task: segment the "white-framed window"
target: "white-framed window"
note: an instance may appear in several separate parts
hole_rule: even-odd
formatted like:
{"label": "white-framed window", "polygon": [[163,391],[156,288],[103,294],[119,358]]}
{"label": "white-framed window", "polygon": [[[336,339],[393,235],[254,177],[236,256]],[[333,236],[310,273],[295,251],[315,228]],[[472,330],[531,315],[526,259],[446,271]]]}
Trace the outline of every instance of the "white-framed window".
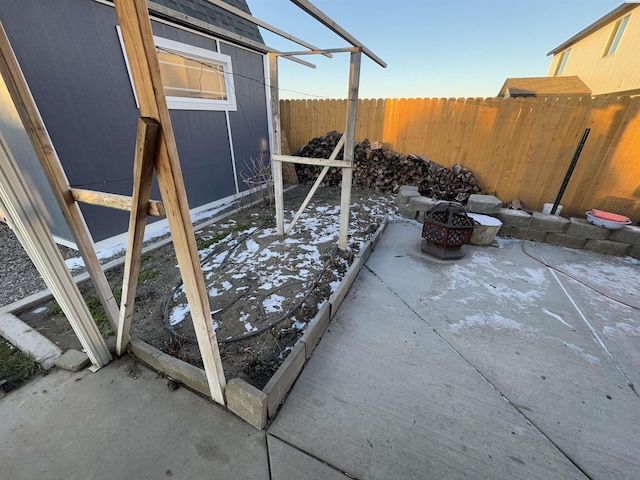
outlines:
{"label": "white-framed window", "polygon": [[[168,108],[179,110],[200,110],[237,111],[231,57],[226,55],[198,47],[160,37],[153,36],[160,66],[160,70]],[[119,26],[118,31],[123,51],[125,51]]]}
{"label": "white-framed window", "polygon": [[627,24],[629,20],[630,14],[620,19],[616,20],[613,25],[612,30],[610,34],[604,49],[603,53],[603,57],[611,55],[615,53],[619,44]]}
{"label": "white-framed window", "polygon": [[554,76],[561,75],[564,71],[567,62],[571,51],[571,47],[561,53],[556,68],[556,72],[555,70]]}

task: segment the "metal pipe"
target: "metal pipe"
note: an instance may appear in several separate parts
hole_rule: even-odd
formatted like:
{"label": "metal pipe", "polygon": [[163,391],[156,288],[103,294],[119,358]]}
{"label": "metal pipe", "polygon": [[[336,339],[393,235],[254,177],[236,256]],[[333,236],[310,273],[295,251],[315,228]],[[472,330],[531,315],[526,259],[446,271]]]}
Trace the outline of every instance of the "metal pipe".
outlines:
{"label": "metal pipe", "polygon": [[575,152],[562,184],[556,198],[553,206],[550,213],[554,215],[567,187],[569,181],[572,175],[584,145],[588,136],[590,132],[590,128],[586,128]]}

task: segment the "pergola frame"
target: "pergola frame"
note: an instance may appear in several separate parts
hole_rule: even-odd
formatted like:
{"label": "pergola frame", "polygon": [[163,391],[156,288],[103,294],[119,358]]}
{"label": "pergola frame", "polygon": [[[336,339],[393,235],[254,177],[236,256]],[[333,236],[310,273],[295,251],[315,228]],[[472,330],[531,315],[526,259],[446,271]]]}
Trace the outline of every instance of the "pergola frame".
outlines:
{"label": "pergola frame", "polygon": [[[117,335],[117,355],[123,354],[127,346],[147,215],[166,215],[187,297],[212,399],[225,405],[224,390],[226,384],[189,210],[177,149],[164,93],[156,50],[153,40],[149,10],[167,14],[167,8],[146,0],[113,0],[140,108],[140,115],[134,162],[134,184],[132,197],[71,188],[5,32],[0,22],[0,71],[27,134],[81,254],[105,311]],[[290,0],[353,45],[352,48],[322,50],[219,0],[207,0],[217,6],[309,49],[304,51],[284,53],[208,24],[204,28],[268,54],[271,83],[269,92],[272,122],[272,165],[276,197],[276,215],[279,234],[284,235],[282,161],[323,165],[324,169],[287,231],[291,230],[330,167],[342,167],[342,184],[339,249],[346,250],[351,188],[353,153],[361,59],[363,53],[384,67],[385,63],[306,0]],[[329,159],[313,159],[281,155],[280,122],[277,61],[280,56],[310,67],[316,66],[294,57],[298,55],[321,54],[329,57],[340,52],[351,53],[347,119],[345,133]],[[110,362],[111,356],[64,262],[42,215],[38,197],[29,188],[4,140],[0,134],[0,209],[61,306],[96,369]],[[83,202],[131,211],[121,306],[117,305],[96,254],[92,240],[77,202]],[[163,202],[149,200],[152,177],[155,170]],[[344,160],[336,160],[340,148],[344,148]]]}

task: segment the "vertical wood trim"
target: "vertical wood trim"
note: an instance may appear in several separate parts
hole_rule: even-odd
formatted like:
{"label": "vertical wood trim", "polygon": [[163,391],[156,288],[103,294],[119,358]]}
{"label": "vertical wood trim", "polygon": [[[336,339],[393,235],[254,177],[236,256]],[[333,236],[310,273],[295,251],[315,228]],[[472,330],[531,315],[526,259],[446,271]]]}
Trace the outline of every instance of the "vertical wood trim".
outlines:
{"label": "vertical wood trim", "polygon": [[147,214],[146,206],[151,193],[153,173],[157,156],[160,127],[155,120],[148,118],[140,118],[138,122],[138,130],[134,163],[132,205],[128,230],[129,234],[126,251],[121,302],[116,344],[116,352],[119,356],[124,354],[129,341],[129,335],[140,268],[141,256],[143,245]]}
{"label": "vertical wood trim", "polygon": [[112,327],[117,330],[118,314],[118,307],[94,249],[94,244],[79,207],[73,199],[67,178],[45,126],[11,46],[3,26],[0,22],[0,71],[24,127],[33,147],[76,244]]}
{"label": "vertical wood trim", "polygon": [[[272,141],[272,155],[281,155],[281,134],[280,111],[278,68],[278,56],[273,53],[268,54],[270,73],[270,95],[272,118],[272,130],[273,134]],[[278,235],[284,235],[284,209],[282,163],[278,161],[274,161],[272,156],[272,163],[276,217],[276,227]]]}
{"label": "vertical wood trim", "polygon": [[200,350],[213,400],[221,404],[225,403],[224,395],[225,379],[212,319],[208,295],[205,285],[197,248],[181,169],[174,135],[163,89],[147,6],[145,0],[115,0],[115,7],[121,30],[140,106],[140,116],[154,118],[162,126],[156,170],[158,182],[167,213],[168,221],[182,278],[184,285]]}
{"label": "vertical wood trim", "polygon": [[[362,51],[351,52],[350,60],[349,98],[347,106],[346,127],[344,135],[345,139],[343,159],[347,162],[352,162],[354,157],[355,135],[356,122],[357,118],[358,96],[360,76]],[[346,251],[347,246],[350,211],[352,175],[353,171],[352,167],[342,168],[341,202],[338,246],[340,250]]]}
{"label": "vertical wood trim", "polygon": [[104,366],[111,360],[111,356],[96,324],[92,317],[82,296],[69,271],[42,215],[43,203],[37,192],[30,188],[20,171],[2,135],[0,133],[0,209],[4,211],[9,225],[15,233],[50,290],[59,304],[92,363],[98,367]]}

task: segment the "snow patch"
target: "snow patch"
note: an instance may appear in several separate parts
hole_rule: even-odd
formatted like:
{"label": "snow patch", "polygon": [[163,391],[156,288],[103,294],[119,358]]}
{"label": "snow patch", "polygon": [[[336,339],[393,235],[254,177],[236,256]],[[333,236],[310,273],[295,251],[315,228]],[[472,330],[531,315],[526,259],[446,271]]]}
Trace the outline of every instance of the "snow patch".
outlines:
{"label": "snow patch", "polygon": [[547,310],[548,309],[543,308],[543,312],[548,315],[557,320],[566,326],[570,328],[573,328],[570,324],[566,323],[561,316]]}

